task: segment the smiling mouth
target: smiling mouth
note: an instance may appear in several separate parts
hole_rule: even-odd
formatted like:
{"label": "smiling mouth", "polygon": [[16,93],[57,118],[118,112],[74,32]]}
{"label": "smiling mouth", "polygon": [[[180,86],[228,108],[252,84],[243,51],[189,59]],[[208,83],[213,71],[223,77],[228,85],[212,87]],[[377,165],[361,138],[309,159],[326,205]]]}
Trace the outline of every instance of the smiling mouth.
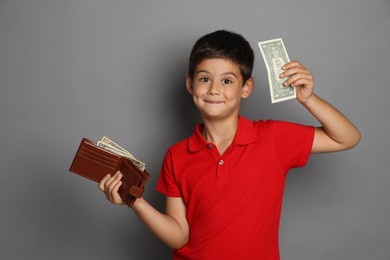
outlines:
{"label": "smiling mouth", "polygon": [[224,103],[222,101],[212,100],[205,100],[206,103],[211,104],[219,104]]}

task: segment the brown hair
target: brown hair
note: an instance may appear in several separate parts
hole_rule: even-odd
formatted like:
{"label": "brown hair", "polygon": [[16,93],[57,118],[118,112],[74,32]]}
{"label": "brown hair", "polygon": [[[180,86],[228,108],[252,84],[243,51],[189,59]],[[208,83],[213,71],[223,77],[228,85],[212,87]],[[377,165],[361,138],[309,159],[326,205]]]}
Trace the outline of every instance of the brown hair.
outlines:
{"label": "brown hair", "polygon": [[210,58],[219,58],[228,59],[239,65],[243,80],[243,84],[251,77],[254,60],[254,53],[247,40],[242,35],[229,31],[223,30],[219,30],[208,34],[198,39],[192,49],[189,60],[189,66],[188,73],[191,79],[193,79],[196,66],[205,59]]}

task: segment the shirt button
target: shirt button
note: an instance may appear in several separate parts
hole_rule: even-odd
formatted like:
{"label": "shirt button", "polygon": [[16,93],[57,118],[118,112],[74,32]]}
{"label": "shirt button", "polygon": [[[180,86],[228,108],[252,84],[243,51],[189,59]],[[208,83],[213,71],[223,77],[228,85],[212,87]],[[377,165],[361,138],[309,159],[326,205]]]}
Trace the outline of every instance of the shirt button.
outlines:
{"label": "shirt button", "polygon": [[223,159],[222,161],[221,159],[219,162],[219,166],[220,164],[222,166],[224,163]]}
{"label": "shirt button", "polygon": [[211,148],[212,150],[213,146],[212,144],[208,144],[207,146],[210,150]]}

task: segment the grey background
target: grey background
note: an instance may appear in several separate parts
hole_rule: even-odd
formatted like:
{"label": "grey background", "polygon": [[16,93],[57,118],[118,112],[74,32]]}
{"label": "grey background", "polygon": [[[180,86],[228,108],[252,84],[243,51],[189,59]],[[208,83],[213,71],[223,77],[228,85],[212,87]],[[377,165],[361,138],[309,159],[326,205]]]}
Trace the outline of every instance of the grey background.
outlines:
{"label": "grey background", "polygon": [[184,86],[187,58],[194,41],[206,33],[223,28],[241,33],[249,40],[256,54],[254,73],[256,88],[251,98],[243,103],[242,114],[252,119],[281,119],[307,124],[318,124],[295,100],[271,105],[266,70],[256,42],[279,37],[283,38],[291,59],[298,59],[311,70],[315,78],[315,91],[346,114],[361,130],[363,138],[356,149],[340,153],[313,155],[305,168],[293,170],[287,180],[280,231],[281,259],[390,259],[389,153],[390,69],[390,4],[388,0],[366,1],[362,0],[238,1],[194,1],[172,0],[165,1],[19,0],[0,0],[0,134],[1,139],[0,162],[0,224],[0,259],[170,259],[171,250],[154,237],[128,208],[111,205],[99,191],[96,184],[67,171],[82,137],[96,139],[106,134],[145,161],[152,175],[144,197],[162,211],[165,198],[154,190],[162,159],[168,146],[188,136],[199,119]]}

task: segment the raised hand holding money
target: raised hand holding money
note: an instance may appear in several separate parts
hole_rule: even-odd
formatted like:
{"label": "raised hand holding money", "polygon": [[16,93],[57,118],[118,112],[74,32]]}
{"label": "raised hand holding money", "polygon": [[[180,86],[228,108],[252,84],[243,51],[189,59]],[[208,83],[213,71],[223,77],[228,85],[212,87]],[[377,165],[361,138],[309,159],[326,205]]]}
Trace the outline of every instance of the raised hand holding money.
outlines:
{"label": "raised hand holding money", "polygon": [[296,94],[298,101],[302,103],[302,104],[306,103],[313,94],[314,82],[313,77],[310,71],[306,68],[298,61],[293,61],[283,66],[284,72],[279,76],[283,79],[286,79],[284,83],[285,86],[293,86],[296,90]]}

